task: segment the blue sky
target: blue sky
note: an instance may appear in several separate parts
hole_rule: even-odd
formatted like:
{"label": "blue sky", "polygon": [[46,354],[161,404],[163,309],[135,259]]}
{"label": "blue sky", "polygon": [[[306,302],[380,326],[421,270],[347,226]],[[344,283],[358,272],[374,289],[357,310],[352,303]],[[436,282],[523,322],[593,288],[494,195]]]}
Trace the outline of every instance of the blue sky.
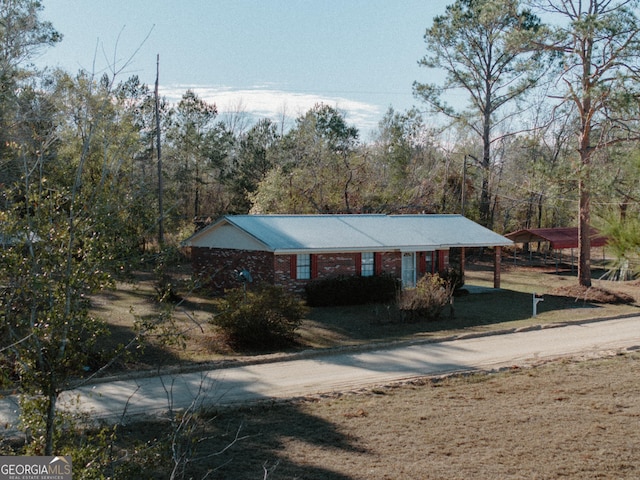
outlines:
{"label": "blue sky", "polygon": [[60,67],[73,73],[81,68],[100,73],[115,63],[118,70],[133,55],[131,61],[119,75],[122,80],[134,74],[153,88],[156,71],[156,55],[160,55],[160,92],[170,100],[176,100],[190,87],[202,98],[217,105],[220,112],[241,109],[258,116],[281,117],[283,112],[290,118],[297,117],[319,101],[345,110],[348,121],[357,125],[364,136],[374,128],[390,105],[399,112],[419,103],[412,95],[412,81],[432,81],[434,73],[416,64],[425,53],[423,35],[434,15],[442,14],[450,0],[139,0],[44,0],[43,19],[50,21],[65,37],[60,44],[42,54],[36,64]]}

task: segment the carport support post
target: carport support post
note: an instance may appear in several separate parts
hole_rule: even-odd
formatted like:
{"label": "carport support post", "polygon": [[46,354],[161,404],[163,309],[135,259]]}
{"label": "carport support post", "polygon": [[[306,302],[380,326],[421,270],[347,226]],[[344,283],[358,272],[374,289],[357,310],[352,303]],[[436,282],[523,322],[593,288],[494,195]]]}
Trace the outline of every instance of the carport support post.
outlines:
{"label": "carport support post", "polygon": [[498,289],[500,286],[501,259],[501,246],[495,246],[494,269],[494,288]]}

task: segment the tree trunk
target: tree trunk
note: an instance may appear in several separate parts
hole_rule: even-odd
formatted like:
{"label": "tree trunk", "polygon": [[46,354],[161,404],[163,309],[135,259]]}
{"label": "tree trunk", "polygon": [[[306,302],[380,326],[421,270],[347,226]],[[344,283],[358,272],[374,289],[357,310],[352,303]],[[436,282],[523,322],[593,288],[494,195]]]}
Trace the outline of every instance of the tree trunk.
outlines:
{"label": "tree trunk", "polygon": [[590,242],[590,197],[587,185],[585,180],[581,178],[579,182],[579,214],[578,237],[579,256],[578,269],[578,280],[580,285],[587,287],[591,287],[590,251],[591,253]]}
{"label": "tree trunk", "polygon": [[485,102],[483,116],[483,130],[482,134],[483,148],[483,155],[481,164],[482,170],[482,188],[479,208],[480,212],[480,223],[491,230],[492,224],[490,216],[491,206],[490,186],[491,148],[491,115],[492,111],[491,88],[487,77],[486,83]]}
{"label": "tree trunk", "polygon": [[[583,68],[583,91],[587,92],[582,99],[580,115],[581,115],[581,134],[579,142],[580,167],[578,172],[579,180],[578,184],[579,192],[579,209],[578,242],[579,255],[578,266],[578,281],[580,286],[591,287],[590,253],[591,255],[590,240],[590,180],[591,158],[592,151],[590,138],[591,130],[592,106],[590,94],[591,88],[590,79],[590,64],[585,64]],[[590,53],[586,58],[591,58]]]}
{"label": "tree trunk", "polygon": [[195,168],[195,174],[194,185],[195,189],[194,194],[194,220],[198,220],[200,213],[199,206],[200,208],[200,184],[199,169],[198,164],[196,159]]}
{"label": "tree trunk", "polygon": [[591,82],[592,75],[591,70],[592,65],[591,61],[593,50],[593,37],[582,42],[580,47],[582,62],[582,96],[578,106],[580,114],[581,128],[579,143],[580,168],[578,172],[579,180],[579,214],[578,237],[579,258],[578,263],[578,281],[580,286],[591,287],[591,281],[590,258],[591,254],[590,241],[590,174],[592,149],[590,137],[594,112],[591,95],[594,86]]}
{"label": "tree trunk", "polygon": [[56,411],[57,394],[51,389],[47,396],[47,407],[45,423],[45,443],[44,456],[52,456],[54,448],[55,419]]}
{"label": "tree trunk", "polygon": [[155,109],[156,131],[157,157],[158,185],[158,243],[161,249],[164,244],[164,229],[163,206],[163,173],[161,149],[161,135],[159,109],[159,53],[157,56],[157,72],[155,84]]}
{"label": "tree trunk", "polygon": [[483,174],[481,195],[479,208],[480,212],[480,223],[485,227],[490,229],[492,228],[491,221],[491,206],[489,189],[488,168],[483,169]]}
{"label": "tree trunk", "polygon": [[543,194],[539,194],[538,199],[538,200],[537,223],[537,225],[536,223],[537,228],[542,228],[542,221],[544,204],[543,201],[544,197]]}

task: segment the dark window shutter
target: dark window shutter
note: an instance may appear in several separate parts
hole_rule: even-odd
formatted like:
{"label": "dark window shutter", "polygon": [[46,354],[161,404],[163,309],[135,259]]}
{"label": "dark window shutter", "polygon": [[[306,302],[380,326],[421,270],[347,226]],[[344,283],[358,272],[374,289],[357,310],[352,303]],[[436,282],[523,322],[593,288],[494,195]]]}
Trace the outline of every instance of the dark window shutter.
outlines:
{"label": "dark window shutter", "polygon": [[297,256],[295,255],[290,255],[290,275],[291,279],[297,279]]}
{"label": "dark window shutter", "polygon": [[437,251],[438,257],[438,272],[443,272],[446,268],[445,260],[446,252],[447,251]]}
{"label": "dark window shutter", "polygon": [[382,252],[375,252],[374,257],[374,270],[376,275],[379,275],[383,273],[382,254],[383,256]]}

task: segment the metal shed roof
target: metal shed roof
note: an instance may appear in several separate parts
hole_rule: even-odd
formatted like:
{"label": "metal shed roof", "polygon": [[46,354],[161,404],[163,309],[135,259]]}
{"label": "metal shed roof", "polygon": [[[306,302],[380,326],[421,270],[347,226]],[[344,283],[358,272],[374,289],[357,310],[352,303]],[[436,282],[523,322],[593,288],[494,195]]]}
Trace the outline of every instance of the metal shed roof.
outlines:
{"label": "metal shed roof", "polygon": [[[561,227],[559,228],[544,228],[524,229],[505,235],[508,238],[512,240],[516,243],[545,242],[549,242],[552,249],[566,249],[578,247],[578,227]],[[598,247],[606,245],[607,241],[606,237],[600,236],[598,231],[592,228],[591,231],[591,247]]]}
{"label": "metal shed roof", "polygon": [[[281,253],[315,252],[379,251],[389,250],[412,251],[425,251],[455,247],[500,246],[511,245],[512,241],[460,215],[240,215],[224,217],[196,233],[183,243],[187,246],[211,246],[214,237],[223,235],[223,227],[234,226],[263,246],[265,250]],[[226,248],[235,248],[227,244]]]}

